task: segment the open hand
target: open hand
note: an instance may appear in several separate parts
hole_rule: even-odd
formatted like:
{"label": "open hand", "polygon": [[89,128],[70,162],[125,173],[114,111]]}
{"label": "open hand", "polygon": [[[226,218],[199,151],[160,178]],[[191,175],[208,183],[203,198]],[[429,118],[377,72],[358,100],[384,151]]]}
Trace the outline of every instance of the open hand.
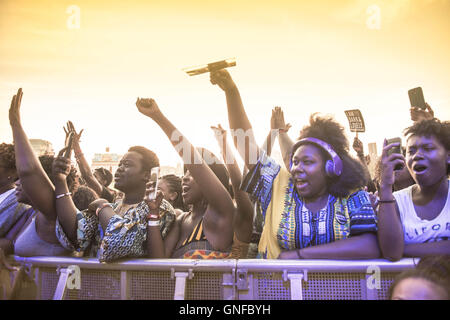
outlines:
{"label": "open hand", "polygon": [[214,85],[218,85],[222,90],[227,91],[236,88],[236,86],[230,75],[228,71],[224,69],[220,69],[222,70],[215,71],[210,73],[210,82]]}
{"label": "open hand", "polygon": [[20,109],[23,93],[21,88],[19,88],[17,94],[13,96],[11,103],[11,105],[9,111],[9,115],[10,125],[12,126],[21,124],[20,115]]}
{"label": "open hand", "polygon": [[162,114],[157,104],[154,99],[148,98],[137,98],[136,105],[139,111],[140,112],[145,115],[153,119],[154,119]]}
{"label": "open hand", "polygon": [[213,126],[211,126],[211,128],[214,132],[216,139],[226,139],[226,134],[227,134],[226,130],[222,128],[221,124],[218,124],[217,127]]}
{"label": "open hand", "polygon": [[277,106],[272,110],[271,123],[271,129],[274,130],[281,130],[287,133],[291,127],[291,126],[288,122],[288,124],[285,123],[284,114],[281,108],[282,107]]}

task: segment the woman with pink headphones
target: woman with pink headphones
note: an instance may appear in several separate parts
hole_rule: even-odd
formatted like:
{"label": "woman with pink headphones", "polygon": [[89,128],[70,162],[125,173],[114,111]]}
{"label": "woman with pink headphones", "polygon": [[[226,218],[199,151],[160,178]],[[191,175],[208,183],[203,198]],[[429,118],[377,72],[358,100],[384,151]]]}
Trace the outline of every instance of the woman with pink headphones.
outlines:
{"label": "woman with pink headphones", "polygon": [[211,83],[216,84],[225,92],[227,103],[230,127],[235,137],[235,144],[249,171],[241,186],[255,200],[260,203],[264,217],[264,226],[258,249],[260,257],[272,259],[372,259],[380,257],[376,234],[377,230],[376,217],[367,194],[363,189],[369,178],[361,162],[349,156],[349,143],[344,134],[344,128],[332,118],[320,117],[314,114],[310,118],[310,124],[301,130],[299,140],[292,145],[289,168],[287,169],[266,155],[257,145],[252,132],[252,128],[245,111],[236,85],[225,69],[211,73]]}

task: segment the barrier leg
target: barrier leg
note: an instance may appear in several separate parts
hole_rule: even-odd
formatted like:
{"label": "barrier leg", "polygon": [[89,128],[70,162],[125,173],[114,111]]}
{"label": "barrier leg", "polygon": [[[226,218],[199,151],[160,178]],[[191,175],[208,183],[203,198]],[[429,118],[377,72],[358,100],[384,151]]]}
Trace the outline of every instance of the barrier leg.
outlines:
{"label": "barrier leg", "polygon": [[302,272],[304,273],[293,273],[287,274],[285,271],[284,275],[284,279],[285,281],[289,280],[290,282],[290,288],[291,300],[303,300],[302,283],[303,280],[307,281],[306,275],[306,271]]}
{"label": "barrier leg", "polygon": [[192,270],[189,270],[189,272],[174,272],[174,269],[172,269],[172,277],[174,276],[176,279],[175,289],[174,296],[174,300],[184,300],[185,298],[186,278],[192,279],[193,275]]}
{"label": "barrier leg", "polygon": [[79,267],[75,265],[71,265],[66,268],[59,268],[60,275],[55,293],[52,300],[63,300],[65,297],[67,288],[72,289],[80,289],[81,285],[80,276],[80,271]]}

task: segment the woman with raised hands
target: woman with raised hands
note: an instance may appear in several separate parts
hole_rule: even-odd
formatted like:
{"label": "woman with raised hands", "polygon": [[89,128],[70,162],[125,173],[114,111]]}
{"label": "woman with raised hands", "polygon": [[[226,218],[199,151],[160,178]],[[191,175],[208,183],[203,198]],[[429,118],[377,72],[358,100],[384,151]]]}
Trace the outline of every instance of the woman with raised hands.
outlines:
{"label": "woman with raised hands", "polygon": [[[77,177],[73,168],[68,168],[68,174],[64,177],[69,180],[69,188],[65,194],[61,195],[56,195],[54,185],[52,181],[52,174],[47,174],[43,167],[42,163],[50,161],[53,163],[54,159],[52,156],[43,156],[39,158],[35,155],[30,143],[21,123],[20,110],[23,93],[20,88],[15,96],[14,94],[9,112],[9,118],[15,144],[16,164],[19,180],[17,183],[17,193],[18,201],[31,205],[36,212],[31,221],[21,233],[18,237],[15,243],[15,254],[26,256],[41,255],[64,255],[70,253],[60,245],[55,232],[57,215],[56,212],[56,203],[60,197],[70,197],[72,193],[76,191],[77,185]],[[51,173],[51,164],[49,164],[47,172]]]}
{"label": "woman with raised hands", "polygon": [[365,259],[378,258],[380,254],[376,236],[376,217],[366,192],[362,190],[368,178],[360,162],[349,155],[349,145],[344,133],[344,128],[331,118],[311,115],[310,124],[302,129],[298,140],[291,149],[289,171],[278,164],[261,150],[256,143],[250,122],[244,109],[238,89],[228,72],[224,69],[211,73],[211,83],[216,84],[225,92],[227,103],[230,128],[234,131],[234,135],[245,134],[246,140],[238,137],[237,141],[247,141],[248,143],[236,146],[250,171],[244,179],[242,187],[261,204],[265,222],[258,249],[261,257],[276,259]]}
{"label": "woman with raised hands", "polygon": [[229,256],[233,238],[233,220],[235,209],[232,199],[229,193],[229,180],[228,173],[224,165],[211,153],[205,149],[195,148],[176,128],[161,111],[153,99],[144,99],[138,98],[136,104],[138,111],[149,117],[159,125],[184,161],[185,174],[182,180],[183,192],[183,198],[186,205],[191,205],[192,210],[178,216],[177,220],[178,226],[178,234],[168,236],[166,241],[170,241],[165,252],[174,258],[197,258],[201,259],[218,258],[225,258]]}

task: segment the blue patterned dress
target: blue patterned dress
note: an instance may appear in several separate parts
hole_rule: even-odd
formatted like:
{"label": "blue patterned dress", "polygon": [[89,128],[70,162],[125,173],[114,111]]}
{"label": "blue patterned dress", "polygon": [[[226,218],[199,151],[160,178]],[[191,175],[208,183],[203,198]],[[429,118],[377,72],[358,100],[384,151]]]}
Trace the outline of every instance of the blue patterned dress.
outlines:
{"label": "blue patterned dress", "polygon": [[264,227],[259,246],[260,257],[276,259],[281,251],[299,249],[329,243],[364,233],[377,231],[377,221],[367,193],[361,190],[355,191],[347,197],[337,197],[329,195],[327,205],[315,214],[307,209],[302,198],[297,193],[290,173],[269,157],[263,154],[255,166],[246,176],[241,188],[250,194],[252,198],[260,203],[264,220]]}

